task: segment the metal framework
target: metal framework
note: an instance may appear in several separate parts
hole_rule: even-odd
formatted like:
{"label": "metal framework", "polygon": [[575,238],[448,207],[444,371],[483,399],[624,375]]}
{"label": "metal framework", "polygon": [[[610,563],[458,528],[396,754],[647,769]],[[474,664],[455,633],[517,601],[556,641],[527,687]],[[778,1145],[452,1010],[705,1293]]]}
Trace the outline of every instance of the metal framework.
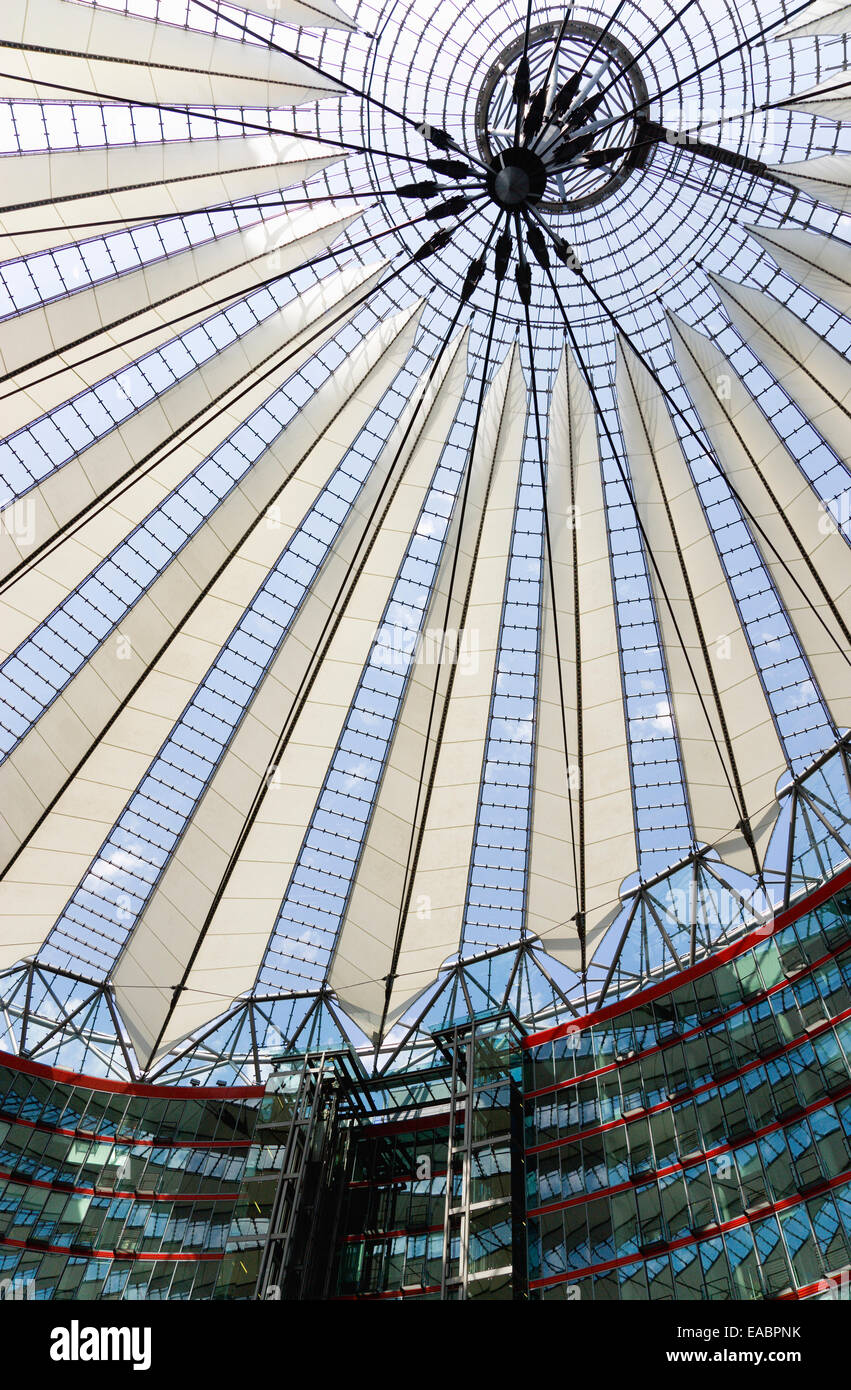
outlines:
{"label": "metal framework", "polygon": [[[433,1033],[440,1028],[460,1027],[483,1012],[509,1013],[530,1030],[552,1026],[643,988],[665,974],[682,970],[759,923],[787,909],[806,891],[835,875],[851,857],[850,736],[781,791],[787,808],[774,878],[759,892],[740,887],[707,852],[690,855],[673,870],[640,884],[628,897],[615,932],[611,960],[585,979],[567,976],[531,936],[468,955],[443,968],[436,982],[379,1051],[365,1044],[329,988],[252,996],[238,1001],[182,1048],[144,1076],[151,1081],[184,1080],[261,1083],[279,1066],[282,1057],[341,1047],[360,1056],[366,1077],[387,1078],[421,1064],[434,1053]],[[122,1079],[139,1079],[141,1074],[127,1039],[110,984],[32,961],[0,975],[4,1029],[2,1050],[67,1066],[76,1058],[77,1069]]]}
{"label": "metal framework", "polygon": [[[440,1301],[463,1301],[474,1295],[475,1276],[476,1221],[505,1220],[511,1232],[525,1205],[525,1187],[523,1169],[523,1101],[516,1057],[523,1031],[510,1015],[497,1012],[486,1019],[473,1018],[469,1024],[434,1034],[439,1049],[451,1063],[449,1094],[449,1127]],[[502,1276],[511,1283],[515,1300],[526,1295],[526,1251],[516,1239],[504,1245],[503,1264],[487,1263],[487,1278]],[[475,1177],[481,1159],[486,1172],[492,1148],[502,1164],[508,1159],[508,1190],[485,1198],[477,1189]]]}
{"label": "metal framework", "polygon": [[[316,1240],[320,1206],[314,1175],[328,1173],[327,1159],[337,1143],[338,1078],[336,1065],[323,1054],[306,1054],[300,1068],[287,1077],[277,1073],[273,1093],[288,1102],[268,1122],[258,1121],[255,1140],[278,1147],[283,1139],[283,1153],[262,1250],[254,1298],[260,1299],[322,1297],[328,1289],[309,1290],[307,1253]],[[289,1096],[281,1096],[287,1082],[291,1083]],[[326,1282],[330,1275],[330,1268],[326,1270]]]}

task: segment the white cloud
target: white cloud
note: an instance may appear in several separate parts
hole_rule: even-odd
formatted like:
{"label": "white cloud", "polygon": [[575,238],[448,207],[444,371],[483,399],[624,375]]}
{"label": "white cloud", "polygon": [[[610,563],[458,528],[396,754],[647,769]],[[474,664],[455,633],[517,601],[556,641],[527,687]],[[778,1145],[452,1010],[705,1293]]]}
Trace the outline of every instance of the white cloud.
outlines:
{"label": "white cloud", "polygon": [[653,726],[661,732],[668,734],[673,734],[673,723],[670,705],[667,699],[663,699],[656,702],[655,711],[655,715],[652,720]]}
{"label": "white cloud", "polygon": [[100,857],[93,863],[89,878],[96,880],[114,880],[121,872],[131,872],[144,865],[145,861],[132,851],[113,846],[107,855]]}

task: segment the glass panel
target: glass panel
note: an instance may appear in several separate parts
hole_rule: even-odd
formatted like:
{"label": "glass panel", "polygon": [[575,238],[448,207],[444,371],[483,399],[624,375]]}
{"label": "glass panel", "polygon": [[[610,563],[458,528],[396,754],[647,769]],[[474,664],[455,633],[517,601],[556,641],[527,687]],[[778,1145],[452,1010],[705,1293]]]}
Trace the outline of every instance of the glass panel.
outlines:
{"label": "glass panel", "polygon": [[495,1198],[511,1196],[511,1152],[508,1144],[479,1146],[472,1151],[470,1162],[470,1202],[474,1203],[491,1200]]}

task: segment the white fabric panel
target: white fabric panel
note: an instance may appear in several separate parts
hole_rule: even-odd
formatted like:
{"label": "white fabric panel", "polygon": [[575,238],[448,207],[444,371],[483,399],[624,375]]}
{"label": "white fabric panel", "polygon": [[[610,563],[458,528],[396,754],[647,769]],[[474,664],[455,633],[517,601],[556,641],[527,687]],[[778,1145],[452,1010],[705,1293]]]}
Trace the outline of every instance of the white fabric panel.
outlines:
{"label": "white fabric panel", "polygon": [[735,328],[827,442],[844,462],[851,462],[851,364],[790,310],[767,294],[712,274],[711,280]]}
{"label": "white fabric panel", "polygon": [[[122,621],[50,705],[0,767],[0,798],[5,816],[0,831],[1,863],[7,863],[52,801],[124,701],[213,580],[246,529],[267,509],[280,487],[280,442],[255,463],[209,518],[129,610]],[[302,428],[300,415],[288,428],[283,438],[312,440],[309,412]]]}
{"label": "white fabric panel", "polygon": [[[332,319],[375,282],[383,267],[352,267],[322,282],[250,330],[70,460],[25,495],[26,528],[0,525],[0,575],[5,576],[82,514],[128,482],[160,470],[158,456],[163,449],[184,448],[183,440],[167,442],[175,431],[192,431],[202,422],[211,427],[204,436],[192,434],[192,464],[198,461],[197,448],[206,447],[201,459],[245,419],[245,396],[227,412],[228,397],[251,385],[251,378],[265,367],[276,370],[278,383],[291,374],[288,364],[278,364],[288,341],[302,339],[319,328],[324,317]],[[81,561],[78,551],[61,541],[41,567],[67,588],[91,566],[91,553]],[[124,534],[123,510],[116,513],[119,536]],[[66,568],[70,555],[76,559],[73,571]],[[12,503],[0,515],[15,509]],[[268,385],[263,400],[272,392]]]}
{"label": "white fabric panel", "polygon": [[[491,701],[495,684],[502,610],[518,493],[528,396],[517,349],[508,358],[511,364],[501,410],[485,421],[481,442],[495,457],[494,475],[486,503],[463,632],[470,635],[469,654],[457,674],[446,711],[423,836],[419,847],[386,1024],[387,1030],[411,1007],[415,999],[434,980],[441,964],[460,947],[475,828],[485,757]],[[431,913],[424,924],[420,919],[421,904]]]}
{"label": "white fabric panel", "polygon": [[[360,209],[344,215],[330,205],[273,218],[184,251],[22,313],[4,324],[1,358],[4,372],[17,373],[15,394],[6,396],[0,387],[4,426],[10,434],[73,396],[136,360],[141,355],[201,321],[228,294],[236,301],[273,275],[284,274],[327,249],[360,214]],[[50,355],[56,356],[27,371],[25,364]],[[165,327],[180,314],[180,324]],[[27,391],[28,378],[39,383]]]}
{"label": "white fabric panel", "polygon": [[750,225],[745,229],[772,257],[784,272],[845,315],[851,314],[851,246],[835,238],[801,230],[795,227],[777,228],[762,227]]}
{"label": "white fabric panel", "polygon": [[[438,659],[432,640],[421,645],[410,676],[329,976],[346,1010],[377,1041],[401,922],[401,943],[387,1018],[389,1026],[435,976],[441,963],[459,946],[495,667],[504,584],[509,554],[526,408],[525,385],[515,347],[496,374],[483,408],[463,523],[457,499],[426,625],[457,635],[458,661]],[[458,562],[448,617],[446,605],[455,546]],[[428,723],[434,693],[434,719]]]}
{"label": "white fabric panel", "polygon": [[357,25],[332,0],[320,0],[316,3],[310,3],[306,0],[237,0],[239,8],[253,14],[272,20],[306,28],[325,28],[355,30]]}
{"label": "white fabric panel", "polygon": [[[851,643],[851,557],[847,543],[833,526],[815,492],[729,362],[711,342],[674,316],[669,316],[678,367],[726,476],[759,526],[748,521],[749,529],[768,569],[838,727],[851,726],[851,667],[847,656]],[[840,616],[838,622],[826,600],[830,598]]]}
{"label": "white fabric panel", "polygon": [[[275,444],[258,460],[240,487],[229,517],[221,507],[209,527],[216,542],[227,546],[232,557],[218,575],[210,569],[205,589],[195,588],[196,604],[187,614],[171,613],[164,649],[108,729],[93,729],[91,751],[0,885],[0,957],[7,965],[38,946],[62,912],[78,884],[88,872],[118,817],[226,640],[369,415],[395,377],[411,345],[419,315],[407,309],[376,328],[319,389]],[[5,830],[21,838],[21,827],[10,819]],[[4,799],[2,808],[10,818],[16,802]],[[24,796],[26,787],[11,796]]]}
{"label": "white fabric panel", "polygon": [[[480,661],[480,652],[463,652],[456,667],[451,648],[441,660],[438,632],[455,633],[465,630],[467,599],[486,502],[496,468],[495,433],[503,414],[514,405],[513,396],[506,400],[513,358],[507,358],[496,378],[488,398],[470,476],[463,527],[461,523],[461,498],[456,498],[442,557],[422,628],[432,636],[420,644],[408,682],[357,869],[329,979],[350,1012],[374,1036],[381,1020],[385,992],[382,980],[390,971],[401,911],[409,896],[417,862],[408,863],[409,845],[421,832],[429,805],[420,790],[420,778],[425,765],[424,785],[428,784],[439,754],[438,736],[449,699],[471,696],[469,660]],[[447,930],[445,911],[425,921],[411,913],[407,929],[421,949],[437,927],[440,953],[435,969],[458,942],[462,918],[456,904],[450,901],[449,947],[441,945]],[[455,577],[450,599],[450,580],[455,562]],[[429,716],[434,698],[434,712],[429,735]],[[517,402],[518,417],[522,422],[522,406]]]}
{"label": "white fabric panel", "polygon": [[[3,71],[11,75],[0,80],[0,96],[9,99],[57,100],[63,97],[62,87],[75,88],[126,101],[185,105],[275,108],[313,101],[342,89],[333,79],[321,77],[296,60],[263,45],[243,42],[62,0],[5,0],[0,12],[0,44],[19,45],[3,49]],[[35,84],[15,78],[36,78]]]}
{"label": "white fabric panel", "polygon": [[848,33],[851,26],[851,4],[837,4],[837,0],[815,0],[815,3],[795,18],[790,25],[777,31],[773,36],[778,39],[808,37],[817,35],[838,36]]}
{"label": "white fabric panel", "polygon": [[205,209],[265,193],[271,201],[280,191],[310,178],[346,155],[333,147],[285,136],[260,134],[251,135],[27,154],[7,159],[4,165],[4,198],[8,209],[0,214],[3,258],[33,254],[137,222]]}
{"label": "white fabric panel", "polygon": [[[113,548],[238,427],[293,373],[309,360],[325,340],[342,326],[338,318],[381,273],[381,266],[366,271],[357,268],[331,278],[306,293],[276,317],[279,350],[286,347],[286,361],[246,390],[233,405],[220,405],[198,432],[194,432],[156,464],[145,469],[133,483],[10,584],[0,598],[0,656],[3,660],[78,585]],[[14,503],[9,510],[15,517]]]}
{"label": "white fabric panel", "polygon": [[362,670],[369,656],[383,604],[388,599],[465,387],[467,334],[452,344],[425,398],[414,432],[418,439],[383,526],[383,533],[370,555],[332,641],[308,700],[296,723],[222,897],[208,923],[185,986],[171,1014],[158,1051],[164,1051],[221,1012],[239,994],[251,988],[275,926],[329,762],[343,730]]}
{"label": "white fabric panel", "polygon": [[[550,411],[547,498],[555,600],[544,562],[536,735],[526,925],[543,940],[548,951],[573,969],[580,967],[581,953],[574,914],[584,911],[586,951],[589,958],[620,908],[619,885],[638,868],[630,772],[605,509],[593,402],[571,354],[566,350],[557,374]],[[578,616],[574,599],[574,582],[578,592]],[[556,636],[561,663],[561,683],[559,677]]]}
{"label": "white fabric panel", "polygon": [[838,153],[780,165],[768,166],[768,171],[779,179],[803,191],[815,200],[836,208],[841,212],[851,212],[851,157],[846,153]]}
{"label": "white fabric panel", "polygon": [[842,122],[851,120],[851,78],[839,74],[835,74],[823,82],[794,95],[788,102],[784,103],[785,108],[794,111],[801,111]]}
{"label": "white fabric panel", "polygon": [[[384,530],[384,519],[405,467],[416,445],[416,430],[402,443],[408,408],[368,477],[337,540],[316,577],[279,650],[251,700],[222,761],[198,805],[124,949],[115,972],[116,998],[141,1061],[155,1053],[171,1012],[174,987],[182,983],[219,890],[233,865],[232,856],[240,852],[247,819],[252,819],[268,787],[269,773],[292,735],[297,717],[320,671],[337,624],[369,555],[379,576],[389,567],[387,557],[408,538]],[[390,585],[376,577],[372,607],[366,611],[365,631],[375,635]],[[360,650],[340,653],[359,672],[364,661]],[[350,647],[356,634],[347,632]]]}
{"label": "white fabric panel", "polygon": [[745,872],[755,872],[754,857],[738,825],[744,812],[748,819],[760,865],[779,810],[774,791],[787,762],[701,503],[662,396],[650,373],[628,346],[619,341],[617,387],[619,408],[635,498],[649,550],[648,567],[667,668],[676,729],[686,778],[695,835],[700,842],[716,847],[723,860]]}

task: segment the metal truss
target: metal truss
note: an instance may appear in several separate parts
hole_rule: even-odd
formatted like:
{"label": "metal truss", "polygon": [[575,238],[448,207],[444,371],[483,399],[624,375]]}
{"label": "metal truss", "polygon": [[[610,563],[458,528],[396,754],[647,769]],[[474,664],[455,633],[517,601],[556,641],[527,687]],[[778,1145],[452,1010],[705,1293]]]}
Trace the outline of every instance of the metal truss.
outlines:
{"label": "metal truss", "polygon": [[[530,1028],[543,1028],[581,1015],[689,966],[760,922],[768,922],[817,885],[830,879],[851,857],[851,733],[780,790],[781,812],[770,860],[759,883],[731,872],[706,849],[697,849],[672,869],[636,886],[625,895],[624,908],[584,977],[565,970],[530,936],[447,963],[414,1008],[376,1050],[345,1015],[330,987],[284,993],[257,993],[237,1001],[203,1029],[149,1069],[144,1078],[152,1082],[262,1085],[284,1057],[325,1049],[342,1049],[359,1057],[366,1076],[388,1078],[429,1065],[435,1054],[434,1033],[484,1014],[509,1012]],[[141,1078],[109,981],[94,981],[79,973],[53,967],[35,958],[0,972],[0,1050],[86,1074],[124,1080]]]}

